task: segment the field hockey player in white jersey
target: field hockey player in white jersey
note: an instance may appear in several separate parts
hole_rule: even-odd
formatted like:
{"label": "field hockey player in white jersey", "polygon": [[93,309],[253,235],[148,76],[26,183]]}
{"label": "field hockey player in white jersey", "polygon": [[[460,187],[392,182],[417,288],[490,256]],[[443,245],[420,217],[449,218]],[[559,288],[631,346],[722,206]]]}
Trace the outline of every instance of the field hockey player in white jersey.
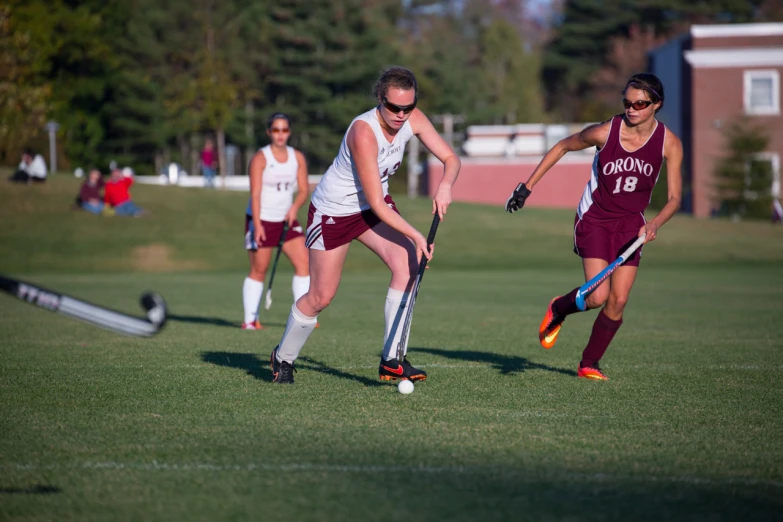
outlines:
{"label": "field hockey player in white jersey", "polygon": [[416,276],[421,255],[430,260],[432,256],[424,236],[401,217],[388,191],[388,179],[401,165],[406,142],[415,135],[444,165],[444,174],[433,199],[432,212],[442,219],[452,200],[451,189],[459,173],[460,159],[441,137],[423,112],[417,109],[417,82],[412,72],[402,67],[392,67],[381,74],[373,91],[379,105],[353,119],[345,135],[337,156],[313,194],[309,210],[306,244],[309,249],[311,276],[310,289],[292,307],[282,339],[271,355],[271,364],[275,383],[293,383],[293,364],[317,322],[317,315],[330,304],[337,291],[350,244],[354,238],[375,253],[389,267],[391,278],[385,304],[385,321],[384,347],[379,369],[379,377],[417,380],[426,379],[426,373],[413,367],[405,357],[401,363],[396,360],[396,347],[403,328],[395,328],[395,339],[389,339],[393,321],[407,290]]}
{"label": "field hockey player in white jersey", "polygon": [[242,329],[257,330],[263,328],[257,316],[263,291],[265,277],[274,248],[278,245],[287,222],[288,226],[282,250],[292,263],[295,273],[292,284],[294,302],[307,292],[310,282],[307,251],[304,241],[303,229],[297,220],[297,213],[307,199],[309,191],[306,160],[302,153],[287,145],[291,130],[289,118],[286,114],[276,113],[269,118],[266,131],[272,142],[255,154],[250,163],[250,195],[245,218],[245,246],[250,260],[250,271],[243,284],[244,319]]}

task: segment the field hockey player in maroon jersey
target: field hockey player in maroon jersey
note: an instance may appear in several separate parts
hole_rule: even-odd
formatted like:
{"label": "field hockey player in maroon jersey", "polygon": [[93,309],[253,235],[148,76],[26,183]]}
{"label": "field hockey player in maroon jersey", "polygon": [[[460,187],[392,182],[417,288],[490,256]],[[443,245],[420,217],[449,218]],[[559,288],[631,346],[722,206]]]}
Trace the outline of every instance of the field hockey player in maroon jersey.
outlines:
{"label": "field hockey player in maroon jersey", "polygon": [[[638,237],[646,235],[645,243],[655,240],[658,230],[678,211],[681,201],[681,168],[683,152],[680,139],[654,117],[664,104],[664,90],[661,81],[654,74],[642,73],[630,77],[623,92],[625,112],[603,123],[590,126],[580,132],[562,140],[549,150],[527,181],[518,185],[505,206],[510,214],[520,209],[538,181],[568,152],[595,146],[597,150],[590,178],[577,209],[574,225],[574,252],[582,258],[585,280],[589,281],[616,259]],[[602,308],[595,321],[577,373],[579,377],[600,380],[608,379],[599,366],[599,362],[622,323],[623,312],[636,276],[642,252],[640,247],[586,299],[587,309]],[[539,329],[539,341],[545,349],[553,348],[566,316],[580,311],[576,304],[578,287],[563,296],[552,299]],[[652,220],[646,221],[644,215],[665,158],[667,167],[668,202]]]}

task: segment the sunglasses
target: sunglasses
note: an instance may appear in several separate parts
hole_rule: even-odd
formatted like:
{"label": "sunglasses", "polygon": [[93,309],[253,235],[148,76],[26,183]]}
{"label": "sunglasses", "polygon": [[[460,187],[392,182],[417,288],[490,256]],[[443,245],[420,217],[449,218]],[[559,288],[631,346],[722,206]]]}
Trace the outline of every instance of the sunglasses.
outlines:
{"label": "sunglasses", "polygon": [[655,102],[644,100],[640,100],[632,102],[627,99],[623,99],[622,102],[626,110],[632,108],[635,110],[640,111],[645,109]]}
{"label": "sunglasses", "polygon": [[288,128],[276,128],[274,127],[269,130],[274,134],[278,134],[279,133],[286,134],[290,133],[290,129]]}
{"label": "sunglasses", "polygon": [[397,105],[392,103],[384,96],[382,99],[383,104],[386,109],[395,114],[402,112],[406,114],[412,112],[416,108],[417,102],[417,98],[415,98],[413,103],[409,105],[403,106]]}

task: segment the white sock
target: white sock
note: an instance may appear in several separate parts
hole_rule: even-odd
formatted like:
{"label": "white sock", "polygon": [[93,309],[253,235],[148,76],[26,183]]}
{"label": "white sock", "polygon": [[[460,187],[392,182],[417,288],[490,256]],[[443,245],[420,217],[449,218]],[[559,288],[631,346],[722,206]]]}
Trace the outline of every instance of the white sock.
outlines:
{"label": "white sock", "polygon": [[244,322],[247,323],[252,323],[256,321],[258,317],[258,310],[262,295],[264,286],[263,282],[257,281],[250,278],[246,277],[244,281],[243,288]]}
{"label": "white sock", "polygon": [[314,329],[317,322],[317,317],[309,317],[303,314],[299,311],[294,302],[277,353],[277,358],[280,362],[285,361],[293,364],[309,336]]}
{"label": "white sock", "polygon": [[300,276],[294,275],[292,281],[292,289],[295,303],[304,295],[308,292],[310,284],[310,276]]}
{"label": "white sock", "polygon": [[[400,304],[407,295],[407,293],[401,290],[396,290],[389,288],[386,298],[384,311],[385,319],[385,327],[383,357],[385,361],[397,358],[397,346],[401,337],[405,318],[405,310],[400,311]],[[390,339],[390,333],[394,326],[395,330],[394,338]]]}

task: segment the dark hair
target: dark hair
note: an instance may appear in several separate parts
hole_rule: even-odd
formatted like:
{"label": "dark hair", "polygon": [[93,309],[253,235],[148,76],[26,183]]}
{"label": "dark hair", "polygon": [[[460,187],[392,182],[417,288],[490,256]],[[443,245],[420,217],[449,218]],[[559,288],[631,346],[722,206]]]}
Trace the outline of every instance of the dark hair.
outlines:
{"label": "dark hair", "polygon": [[268,118],[267,123],[267,129],[271,129],[274,122],[279,119],[284,119],[290,127],[290,118],[286,113],[278,112],[273,114]]}
{"label": "dark hair", "polygon": [[373,90],[373,94],[378,100],[387,94],[389,88],[398,88],[404,90],[413,90],[417,95],[417,83],[413,72],[406,68],[398,66],[393,66],[386,69],[382,72],[375,85]]}
{"label": "dark hair", "polygon": [[628,81],[623,91],[624,92],[630,87],[644,91],[648,93],[652,102],[654,103],[661,102],[661,106],[655,111],[657,112],[663,107],[665,98],[664,87],[660,79],[655,75],[651,73],[636,73]]}
{"label": "dark hair", "polygon": [[32,157],[34,154],[31,148],[29,147],[25,147],[23,150],[23,155],[28,155]]}

